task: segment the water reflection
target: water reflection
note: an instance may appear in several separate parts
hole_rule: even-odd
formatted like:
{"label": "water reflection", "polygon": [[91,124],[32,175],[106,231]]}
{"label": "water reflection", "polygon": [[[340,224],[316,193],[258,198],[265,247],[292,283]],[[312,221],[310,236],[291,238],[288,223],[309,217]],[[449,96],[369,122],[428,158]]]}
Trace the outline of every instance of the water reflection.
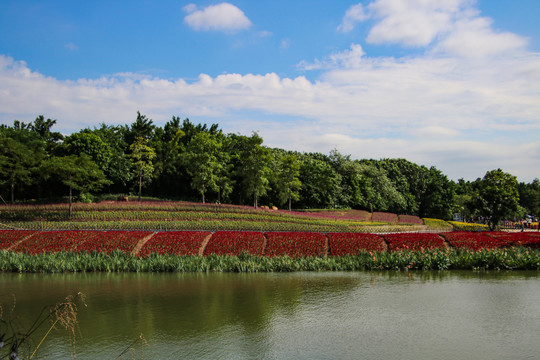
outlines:
{"label": "water reflection", "polygon": [[[143,333],[148,346],[137,347],[138,358],[210,358],[244,359],[319,358],[332,359],[355,358],[380,359],[435,358],[444,359],[467,358],[502,358],[506,356],[523,358],[540,350],[535,339],[540,332],[540,305],[536,300],[540,295],[540,278],[537,272],[427,272],[247,274],[170,274],[102,273],[80,274],[0,274],[0,302],[4,309],[4,317],[13,304],[12,293],[16,296],[15,312],[19,315],[20,326],[31,322],[44,305],[55,304],[67,295],[82,292],[86,295],[86,308],[80,309],[79,320],[82,337],[77,342],[77,359],[114,358]],[[46,340],[39,358],[70,358],[70,348],[60,332]]]}

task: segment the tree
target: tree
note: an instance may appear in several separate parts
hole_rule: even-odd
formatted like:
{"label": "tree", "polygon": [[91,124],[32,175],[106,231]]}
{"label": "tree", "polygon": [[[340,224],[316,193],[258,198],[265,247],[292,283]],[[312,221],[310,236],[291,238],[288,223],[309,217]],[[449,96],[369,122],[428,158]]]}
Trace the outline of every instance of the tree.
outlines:
{"label": "tree", "polygon": [[358,180],[361,197],[361,201],[358,205],[371,212],[375,211],[387,211],[391,209],[403,209],[405,206],[405,199],[397,190],[392,182],[387,176],[386,171],[368,163],[357,163],[359,180]]}
{"label": "tree", "polygon": [[81,191],[81,193],[94,190],[98,190],[104,185],[109,183],[101,169],[91,159],[87,154],[80,155],[72,155],[60,157],[53,157],[45,161],[42,165],[43,173],[45,178],[54,177],[58,178],[61,183],[69,188],[69,217],[71,217],[72,209],[72,193],[73,189]]}
{"label": "tree", "polygon": [[0,129],[0,183],[8,185],[10,194],[11,202],[15,202],[15,187],[21,185],[30,185],[36,181],[35,173],[37,168],[45,155],[44,142],[33,132],[28,127],[22,126],[15,121],[14,128],[4,127]]}
{"label": "tree", "polygon": [[302,184],[300,195],[305,206],[311,208],[319,208],[336,207],[337,203],[337,199],[341,197],[341,175],[336,172],[328,162],[313,156],[308,155],[302,162],[299,178]]}
{"label": "tree", "polygon": [[524,183],[519,183],[518,188],[520,205],[527,211],[527,214],[537,217],[540,217],[540,180],[537,178],[535,178],[532,183],[528,184]]}
{"label": "tree", "polygon": [[103,123],[99,127],[91,131],[91,132],[99,137],[107,146],[110,151],[110,159],[107,167],[103,168],[104,173],[111,182],[109,187],[109,191],[126,192],[130,182],[133,178],[133,167],[132,160],[129,153],[129,145],[125,140],[124,128],[117,126],[109,126]]}
{"label": "tree", "polygon": [[472,200],[474,207],[478,210],[480,214],[488,219],[488,224],[491,230],[495,230],[502,219],[513,216],[518,209],[519,199],[517,188],[518,183],[516,177],[508,173],[503,172],[500,168],[496,170],[488,171],[483,178],[478,184],[477,192]]}
{"label": "tree", "polygon": [[243,137],[242,140],[240,156],[240,165],[237,171],[241,178],[241,183],[245,192],[249,196],[253,196],[253,204],[256,209],[258,205],[258,198],[266,193],[268,189],[268,180],[269,170],[268,165],[270,161],[270,154],[268,149],[262,146],[263,140],[255,131],[251,137]]}
{"label": "tree", "polygon": [[138,201],[141,201],[142,189],[143,182],[150,180],[152,177],[153,171],[154,169],[152,161],[156,155],[154,150],[150,147],[146,145],[146,140],[142,137],[137,137],[134,142],[130,147],[133,164],[136,170],[138,182]]}
{"label": "tree", "polygon": [[125,136],[127,143],[131,143],[135,142],[137,138],[141,137],[146,140],[148,140],[152,137],[155,127],[152,120],[141,114],[140,111],[137,111],[137,117],[134,123],[130,125],[129,129],[124,129],[126,132]]}
{"label": "tree", "polygon": [[292,206],[291,204],[292,200],[298,200],[300,197],[300,191],[302,184],[299,179],[301,163],[300,163],[295,155],[291,154],[286,154],[279,157],[278,170],[278,181],[279,191],[281,199],[287,201],[289,211],[291,211]]}
{"label": "tree", "polygon": [[419,199],[419,209],[418,213],[420,217],[431,217],[448,220],[452,218],[453,213],[456,208],[455,192],[453,183],[439,170],[434,167],[427,169],[424,166],[423,170],[425,175],[426,183],[425,191],[421,195]]}
{"label": "tree", "polygon": [[219,160],[218,157],[221,150],[222,144],[216,137],[204,132],[200,132],[195,135],[188,144],[184,156],[184,161],[187,171],[191,175],[192,179],[191,186],[202,195],[202,203],[205,203],[205,194],[207,190],[219,192],[219,178],[223,165]]}
{"label": "tree", "polygon": [[[51,131],[51,128],[56,124],[56,120],[45,119],[43,115],[39,115],[31,125],[28,125],[29,128],[36,133],[46,142],[47,152],[52,153],[55,149],[59,142],[63,139],[63,135],[60,133]],[[23,128],[24,127],[25,123],[22,123]]]}
{"label": "tree", "polygon": [[11,202],[14,203],[15,199],[15,186],[19,184],[29,184],[33,182],[32,173],[32,169],[37,163],[34,153],[26,145],[11,138],[1,137],[0,140],[0,177],[6,179],[3,181],[9,185],[11,197]]}
{"label": "tree", "polygon": [[110,165],[112,156],[112,152],[109,145],[95,133],[88,130],[84,130],[80,132],[71,134],[65,138],[62,144],[62,148],[66,155],[75,155],[86,154],[105,172],[107,171]]}

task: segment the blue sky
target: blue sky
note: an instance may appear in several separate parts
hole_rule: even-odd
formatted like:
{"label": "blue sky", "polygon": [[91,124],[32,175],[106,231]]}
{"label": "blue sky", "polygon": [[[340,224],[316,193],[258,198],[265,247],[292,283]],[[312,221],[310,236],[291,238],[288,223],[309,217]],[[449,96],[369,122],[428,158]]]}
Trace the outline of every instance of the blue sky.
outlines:
{"label": "blue sky", "polygon": [[133,123],[138,109],[161,126],[174,115],[204,123],[219,123],[224,131],[248,135],[257,130],[267,145],[308,152],[328,152],[334,148],[357,159],[400,157],[428,166],[435,166],[451,178],[475,179],[498,167],[526,182],[540,176],[540,51],[540,0],[376,0],[354,1],[327,0],[151,1],[0,1],[0,123],[11,124],[14,119],[30,122],[39,114],[58,120],[56,129],[66,134],[104,122],[112,125]]}

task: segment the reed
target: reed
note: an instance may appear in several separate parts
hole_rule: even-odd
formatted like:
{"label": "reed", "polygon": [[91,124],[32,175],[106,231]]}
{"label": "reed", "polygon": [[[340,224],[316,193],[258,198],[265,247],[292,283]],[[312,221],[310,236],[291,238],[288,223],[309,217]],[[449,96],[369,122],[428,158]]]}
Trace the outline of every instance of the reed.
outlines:
{"label": "reed", "polygon": [[491,269],[504,270],[540,270],[540,250],[521,247],[474,251],[462,249],[439,249],[423,251],[363,252],[356,255],[300,257],[278,256],[273,257],[252,255],[245,253],[235,256],[225,256],[213,254],[208,256],[189,255],[183,256],[168,254],[150,254],[146,257],[139,257],[119,251],[115,251],[109,254],[96,252],[88,253],[59,252],[33,255],[0,250],[0,271],[42,273],[83,272],[280,272],[303,271],[341,271],[390,270],[400,271],[417,270],[448,270],[452,269],[485,270]]}

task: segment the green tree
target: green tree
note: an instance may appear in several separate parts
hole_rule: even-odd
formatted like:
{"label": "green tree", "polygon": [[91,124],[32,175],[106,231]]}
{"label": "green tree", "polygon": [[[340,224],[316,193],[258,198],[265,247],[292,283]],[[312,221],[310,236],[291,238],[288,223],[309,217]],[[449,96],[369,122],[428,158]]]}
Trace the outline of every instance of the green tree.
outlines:
{"label": "green tree", "polygon": [[37,164],[35,154],[26,145],[8,137],[0,137],[0,178],[9,186],[11,198],[11,202],[14,203],[15,199],[15,187],[19,184],[24,184],[28,185],[33,182],[32,171]]}
{"label": "green tree", "polygon": [[117,126],[109,126],[103,123],[102,123],[99,128],[95,128],[91,132],[99,137],[106,145],[110,151],[110,160],[107,166],[103,168],[104,173],[111,182],[109,187],[109,191],[125,192],[134,176],[133,173],[133,169],[132,160],[129,153],[129,148],[128,144],[125,140],[124,128]]}
{"label": "green tree", "polygon": [[0,184],[7,185],[10,193],[11,202],[15,202],[15,188],[24,185],[29,185],[36,182],[36,178],[37,168],[41,160],[45,157],[44,142],[34,133],[27,127],[22,127],[15,121],[14,128],[4,127],[0,128]]}
{"label": "green tree", "polygon": [[219,153],[221,152],[222,144],[215,136],[205,132],[200,132],[193,136],[186,148],[184,155],[184,161],[187,171],[192,177],[191,185],[193,189],[198,191],[201,195],[202,199],[202,203],[205,203],[205,193],[209,190],[219,192],[219,179],[223,166],[222,162],[219,161]]}
{"label": "green tree", "polygon": [[253,197],[254,208],[258,208],[258,198],[264,195],[268,189],[269,164],[271,159],[269,150],[262,146],[263,139],[255,131],[250,138],[244,137],[242,139],[240,158],[240,164],[237,171],[242,180],[241,184],[245,193],[249,196]]}
{"label": "green tree", "polygon": [[491,230],[495,230],[502,219],[514,216],[518,209],[519,199],[519,194],[517,188],[518,183],[516,177],[508,173],[503,172],[500,168],[496,170],[488,171],[478,184],[477,192],[472,200],[474,206],[478,211],[481,216],[485,216],[488,220],[488,224]]}
{"label": "green tree", "polygon": [[82,193],[100,189],[103,186],[109,183],[101,169],[91,159],[87,154],[80,155],[72,155],[60,157],[52,157],[43,162],[42,167],[42,171],[45,178],[54,177],[58,179],[63,185],[69,187],[69,215],[71,218],[72,210],[72,205],[73,189],[78,190]]}
{"label": "green tree", "polygon": [[525,209],[527,213],[536,217],[540,217],[540,181],[537,177],[529,184],[523,183],[519,183],[518,188],[519,195],[520,201],[520,205]]}
{"label": "green tree", "polygon": [[289,211],[292,209],[292,200],[299,200],[300,196],[300,191],[302,184],[299,178],[300,174],[301,163],[294,154],[284,154],[279,158],[277,178],[278,177],[277,181],[279,189],[280,199],[282,203],[287,202]]}
{"label": "green tree", "polygon": [[335,171],[330,164],[317,156],[307,155],[302,162],[299,178],[302,184],[300,191],[300,196],[305,207],[312,208],[333,208],[337,206],[337,201],[341,195],[341,175]]}
{"label": "green tree", "polygon": [[[52,127],[56,124],[56,120],[45,119],[43,115],[39,115],[34,121],[32,125],[28,125],[29,128],[37,134],[45,141],[48,154],[49,153],[53,153],[56,148],[61,140],[63,139],[63,135],[60,133],[51,131]],[[22,123],[23,127],[26,124]]]}
{"label": "green tree", "polygon": [[106,173],[111,164],[112,156],[112,152],[110,146],[97,134],[88,130],[83,130],[83,131],[71,134],[65,138],[62,144],[63,151],[68,155],[75,155],[86,154]]}
{"label": "green tree", "polygon": [[130,147],[133,164],[136,170],[138,187],[138,201],[141,201],[142,191],[142,186],[144,182],[151,180],[154,169],[152,161],[156,155],[154,149],[147,145],[146,144],[147,140],[142,137],[137,137],[134,142]]}
{"label": "green tree", "polygon": [[367,164],[357,163],[359,180],[358,180],[361,197],[361,202],[357,204],[371,212],[375,211],[388,211],[391,209],[403,209],[405,206],[405,199],[398,191],[393,183],[387,176],[386,171],[371,164]]}

